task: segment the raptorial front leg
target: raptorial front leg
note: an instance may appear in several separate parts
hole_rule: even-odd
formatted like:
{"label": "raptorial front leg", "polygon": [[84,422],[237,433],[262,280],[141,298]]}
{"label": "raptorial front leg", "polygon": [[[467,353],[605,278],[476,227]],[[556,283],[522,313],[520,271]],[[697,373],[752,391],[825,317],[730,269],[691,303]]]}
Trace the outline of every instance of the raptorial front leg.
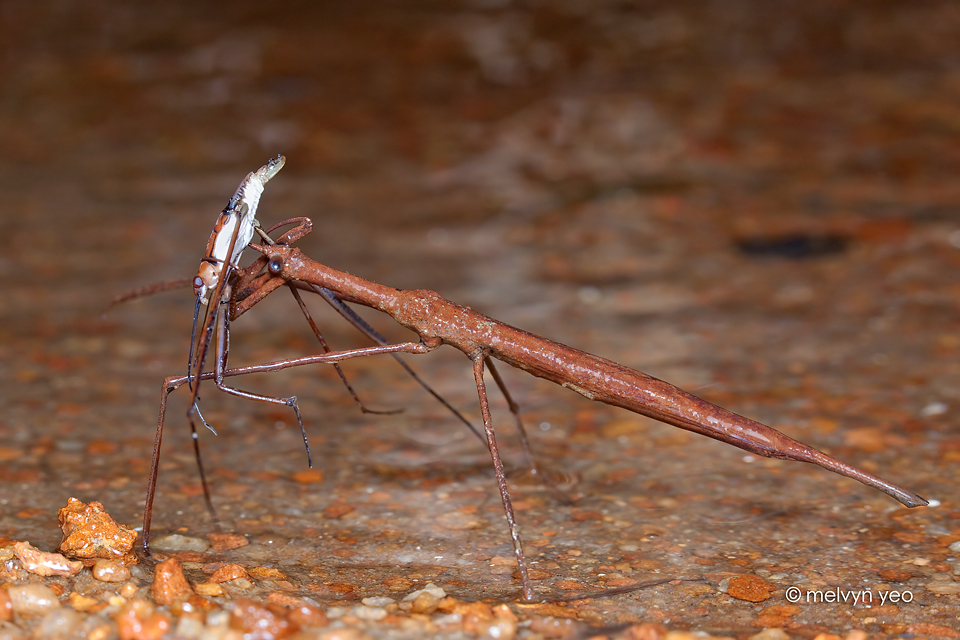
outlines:
{"label": "raptorial front leg", "polygon": [[496,477],[517,559],[525,600],[532,601],[534,596],[525,561],[519,529],[510,498],[503,464],[497,446],[484,380],[484,363],[486,356],[483,352],[471,356],[487,442],[493,463]]}
{"label": "raptorial front leg", "polygon": [[218,314],[218,322],[217,351],[215,383],[218,388],[228,394],[252,400],[291,407],[296,415],[307,454],[308,467],[312,468],[312,459],[308,439],[297,402],[296,396],[284,398],[262,395],[227,386],[223,381],[224,375],[227,369],[227,361],[229,353],[229,318],[225,309],[219,309]]}

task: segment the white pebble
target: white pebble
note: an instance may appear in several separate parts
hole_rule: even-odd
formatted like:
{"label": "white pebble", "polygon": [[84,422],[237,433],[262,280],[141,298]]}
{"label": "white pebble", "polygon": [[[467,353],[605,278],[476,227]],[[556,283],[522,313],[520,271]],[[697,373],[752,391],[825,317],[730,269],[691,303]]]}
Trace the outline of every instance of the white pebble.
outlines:
{"label": "white pebble", "polygon": [[439,600],[446,597],[445,591],[433,583],[428,583],[423,589],[415,591],[407,595],[402,601],[406,602],[412,601],[425,592],[435,597]]}
{"label": "white pebble", "polygon": [[185,638],[189,639],[196,638],[200,638],[204,631],[205,627],[202,621],[194,617],[184,615],[179,618],[175,630],[174,635],[179,638]]}
{"label": "white pebble", "polygon": [[387,617],[388,613],[385,609],[380,607],[356,606],[351,609],[349,613],[360,619],[371,621],[378,621]]}
{"label": "white pebble", "polygon": [[9,588],[8,592],[14,612],[22,616],[32,616],[45,614],[52,609],[60,607],[61,605],[54,591],[46,585],[38,583],[31,583],[22,585],[15,585]]}
{"label": "white pebble", "polygon": [[162,536],[151,541],[151,548],[161,551],[189,551],[204,552],[210,547],[209,543],[204,539],[176,534],[169,534],[171,535]]}
{"label": "white pebble", "polygon": [[945,414],[948,410],[948,404],[941,402],[935,402],[927,405],[920,410],[920,417],[930,417]]}
{"label": "white pebble", "polygon": [[132,577],[129,569],[122,561],[113,559],[105,559],[101,558],[96,561],[92,569],[93,576],[96,580],[104,582],[124,582]]}
{"label": "white pebble", "polygon": [[50,610],[39,623],[33,632],[33,637],[45,640],[65,640],[76,636],[76,630],[81,626],[83,619],[81,615],[73,609],[64,607]]}

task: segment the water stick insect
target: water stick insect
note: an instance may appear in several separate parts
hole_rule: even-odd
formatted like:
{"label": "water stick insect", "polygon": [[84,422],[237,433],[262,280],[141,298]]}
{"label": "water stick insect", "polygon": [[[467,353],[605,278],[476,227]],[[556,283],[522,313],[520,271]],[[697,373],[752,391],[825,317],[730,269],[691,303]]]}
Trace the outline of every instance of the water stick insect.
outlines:
{"label": "water stick insect", "polygon": [[[879,477],[853,467],[765,425],[702,400],[666,382],[617,363],[529,333],[442,298],[438,293],[427,290],[399,291],[329,267],[304,256],[298,248],[282,245],[262,247],[251,245],[266,256],[269,273],[282,280],[302,282],[329,289],[345,299],[381,311],[420,336],[420,342],[394,345],[396,352],[421,354],[449,344],[463,352],[472,362],[486,436],[518,563],[525,599],[533,599],[533,591],[526,570],[521,542],[496,442],[484,381],[485,368],[493,368],[493,358],[572,390],[589,399],[616,406],[727,443],[757,455],[811,463],[884,492],[909,507],[928,505],[925,499]],[[271,364],[275,367],[308,364],[310,357]],[[261,285],[265,288],[280,286],[268,280]],[[358,357],[354,351],[343,357]],[[382,352],[374,348],[369,354]]]}
{"label": "water stick insect", "polygon": [[[587,398],[620,407],[728,443],[757,455],[813,463],[884,492],[910,507],[928,504],[924,499],[881,478],[848,465],[764,425],[699,399],[668,383],[616,363],[518,329],[451,302],[431,290],[400,291],[330,268],[303,255],[300,250],[283,243],[264,246],[251,245],[264,255],[268,272],[251,279],[231,315],[242,313],[284,284],[321,288],[332,292],[340,299],[382,311],[420,336],[420,341],[342,351],[217,372],[222,378],[313,364],[337,362],[352,358],[387,353],[428,353],[446,343],[460,350],[472,360],[486,437],[517,559],[525,599],[535,597],[524,560],[523,550],[496,441],[484,381],[485,368],[493,368],[493,358],[576,391]],[[162,399],[155,449],[154,470],[158,459],[166,394],[186,379],[168,379]],[[144,525],[145,541],[149,528],[149,512],[154,484],[149,493]]]}

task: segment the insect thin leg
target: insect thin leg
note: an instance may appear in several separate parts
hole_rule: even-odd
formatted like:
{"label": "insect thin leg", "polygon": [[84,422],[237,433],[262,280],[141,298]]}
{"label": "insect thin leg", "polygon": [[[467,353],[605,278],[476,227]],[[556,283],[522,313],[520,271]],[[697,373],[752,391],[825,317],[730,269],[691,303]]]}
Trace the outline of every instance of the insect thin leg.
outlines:
{"label": "insect thin leg", "polygon": [[167,399],[170,392],[174,390],[177,386],[171,386],[169,378],[163,381],[158,421],[147,488],[145,499],[141,541],[142,552],[147,556],[151,555],[149,544],[153,505],[158,477],[161,446]]}
{"label": "insect thin leg", "polygon": [[[355,327],[375,342],[381,345],[387,345],[387,340],[352,309],[339,300],[331,290],[313,285],[309,285],[311,289],[320,295],[330,306]],[[482,442],[486,443],[486,439],[480,431],[455,408],[426,383],[412,368],[397,355],[393,354],[393,358],[406,372],[414,380],[432,396],[452,413]]]}
{"label": "insect thin leg", "polygon": [[491,358],[486,358],[486,364],[489,368],[491,374],[508,404],[509,409],[514,416],[524,452],[532,475],[538,478],[554,495],[560,501],[565,504],[573,504],[574,500],[554,483],[546,474],[542,473],[533,454],[527,433],[519,414],[519,406],[512,398],[499,372]]}
{"label": "insect thin leg", "polygon": [[519,528],[515,516],[507,485],[503,464],[498,451],[486,390],[483,377],[485,356],[481,354],[472,356],[474,373],[486,436],[505,513],[518,562],[518,566],[525,600],[531,601],[535,598],[524,558]]}
{"label": "insect thin leg", "polygon": [[497,385],[504,397],[510,410],[514,417],[521,441],[522,447],[532,474],[536,476],[542,476],[533,456],[527,433],[520,418],[519,407],[515,402],[509,392],[493,361],[489,358],[485,358],[485,363]]}
{"label": "insect thin leg", "polygon": [[[385,410],[376,410],[368,409],[363,403],[347,379],[341,367],[336,362],[333,366],[345,387],[350,394],[362,413],[385,415],[400,413],[403,409]],[[296,288],[291,285],[287,285],[300,308],[303,314],[324,351],[329,354],[330,349]]]}
{"label": "insect thin leg", "polygon": [[[196,402],[193,408],[203,425],[212,433],[216,436],[218,435],[217,431],[206,421],[199,409],[198,403],[197,405]],[[198,399],[199,402],[199,396]]]}
{"label": "insect thin leg", "polygon": [[194,353],[196,342],[196,335],[199,313],[202,302],[201,296],[198,296],[196,302],[192,325],[190,344],[188,359],[187,375],[188,383],[188,388],[192,391],[192,386],[191,375],[194,357]]}
{"label": "insect thin leg", "polygon": [[[200,450],[198,433],[191,413],[189,421],[196,462],[200,478],[205,504],[215,527],[218,532],[222,530],[219,519],[212,502],[211,494],[204,469]],[[204,424],[209,427],[204,420]],[[197,412],[199,416],[199,410]]]}
{"label": "insect thin leg", "polygon": [[[258,401],[274,404],[279,404],[293,408],[302,434],[307,454],[308,466],[312,469],[312,458],[308,440],[296,396],[282,398],[257,394],[228,386],[223,383],[224,375],[227,369],[227,362],[229,354],[229,317],[226,306],[222,305],[217,314],[217,322],[219,326],[217,342],[217,355],[214,381],[219,390],[232,395]],[[229,286],[225,289],[225,298],[230,299],[230,291]]]}

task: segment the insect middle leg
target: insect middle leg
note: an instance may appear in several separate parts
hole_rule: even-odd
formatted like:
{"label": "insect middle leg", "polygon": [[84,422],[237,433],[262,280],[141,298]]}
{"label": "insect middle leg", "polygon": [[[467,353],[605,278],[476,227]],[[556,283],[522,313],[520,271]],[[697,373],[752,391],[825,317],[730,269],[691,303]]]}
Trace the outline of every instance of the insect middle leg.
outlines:
{"label": "insect middle leg", "polygon": [[472,355],[474,373],[489,451],[493,462],[496,478],[517,560],[525,600],[531,601],[535,598],[525,562],[519,528],[517,523],[508,489],[504,467],[497,446],[484,380],[484,363],[487,359],[483,352]]}
{"label": "insect middle leg", "polygon": [[223,381],[229,354],[229,329],[230,321],[228,311],[230,296],[230,289],[229,284],[225,290],[224,301],[217,310],[217,352],[214,381],[217,388],[226,393],[248,399],[291,407],[296,415],[306,450],[308,465],[312,469],[312,459],[308,439],[297,402],[296,395],[284,398],[270,396],[254,393],[228,386]]}

